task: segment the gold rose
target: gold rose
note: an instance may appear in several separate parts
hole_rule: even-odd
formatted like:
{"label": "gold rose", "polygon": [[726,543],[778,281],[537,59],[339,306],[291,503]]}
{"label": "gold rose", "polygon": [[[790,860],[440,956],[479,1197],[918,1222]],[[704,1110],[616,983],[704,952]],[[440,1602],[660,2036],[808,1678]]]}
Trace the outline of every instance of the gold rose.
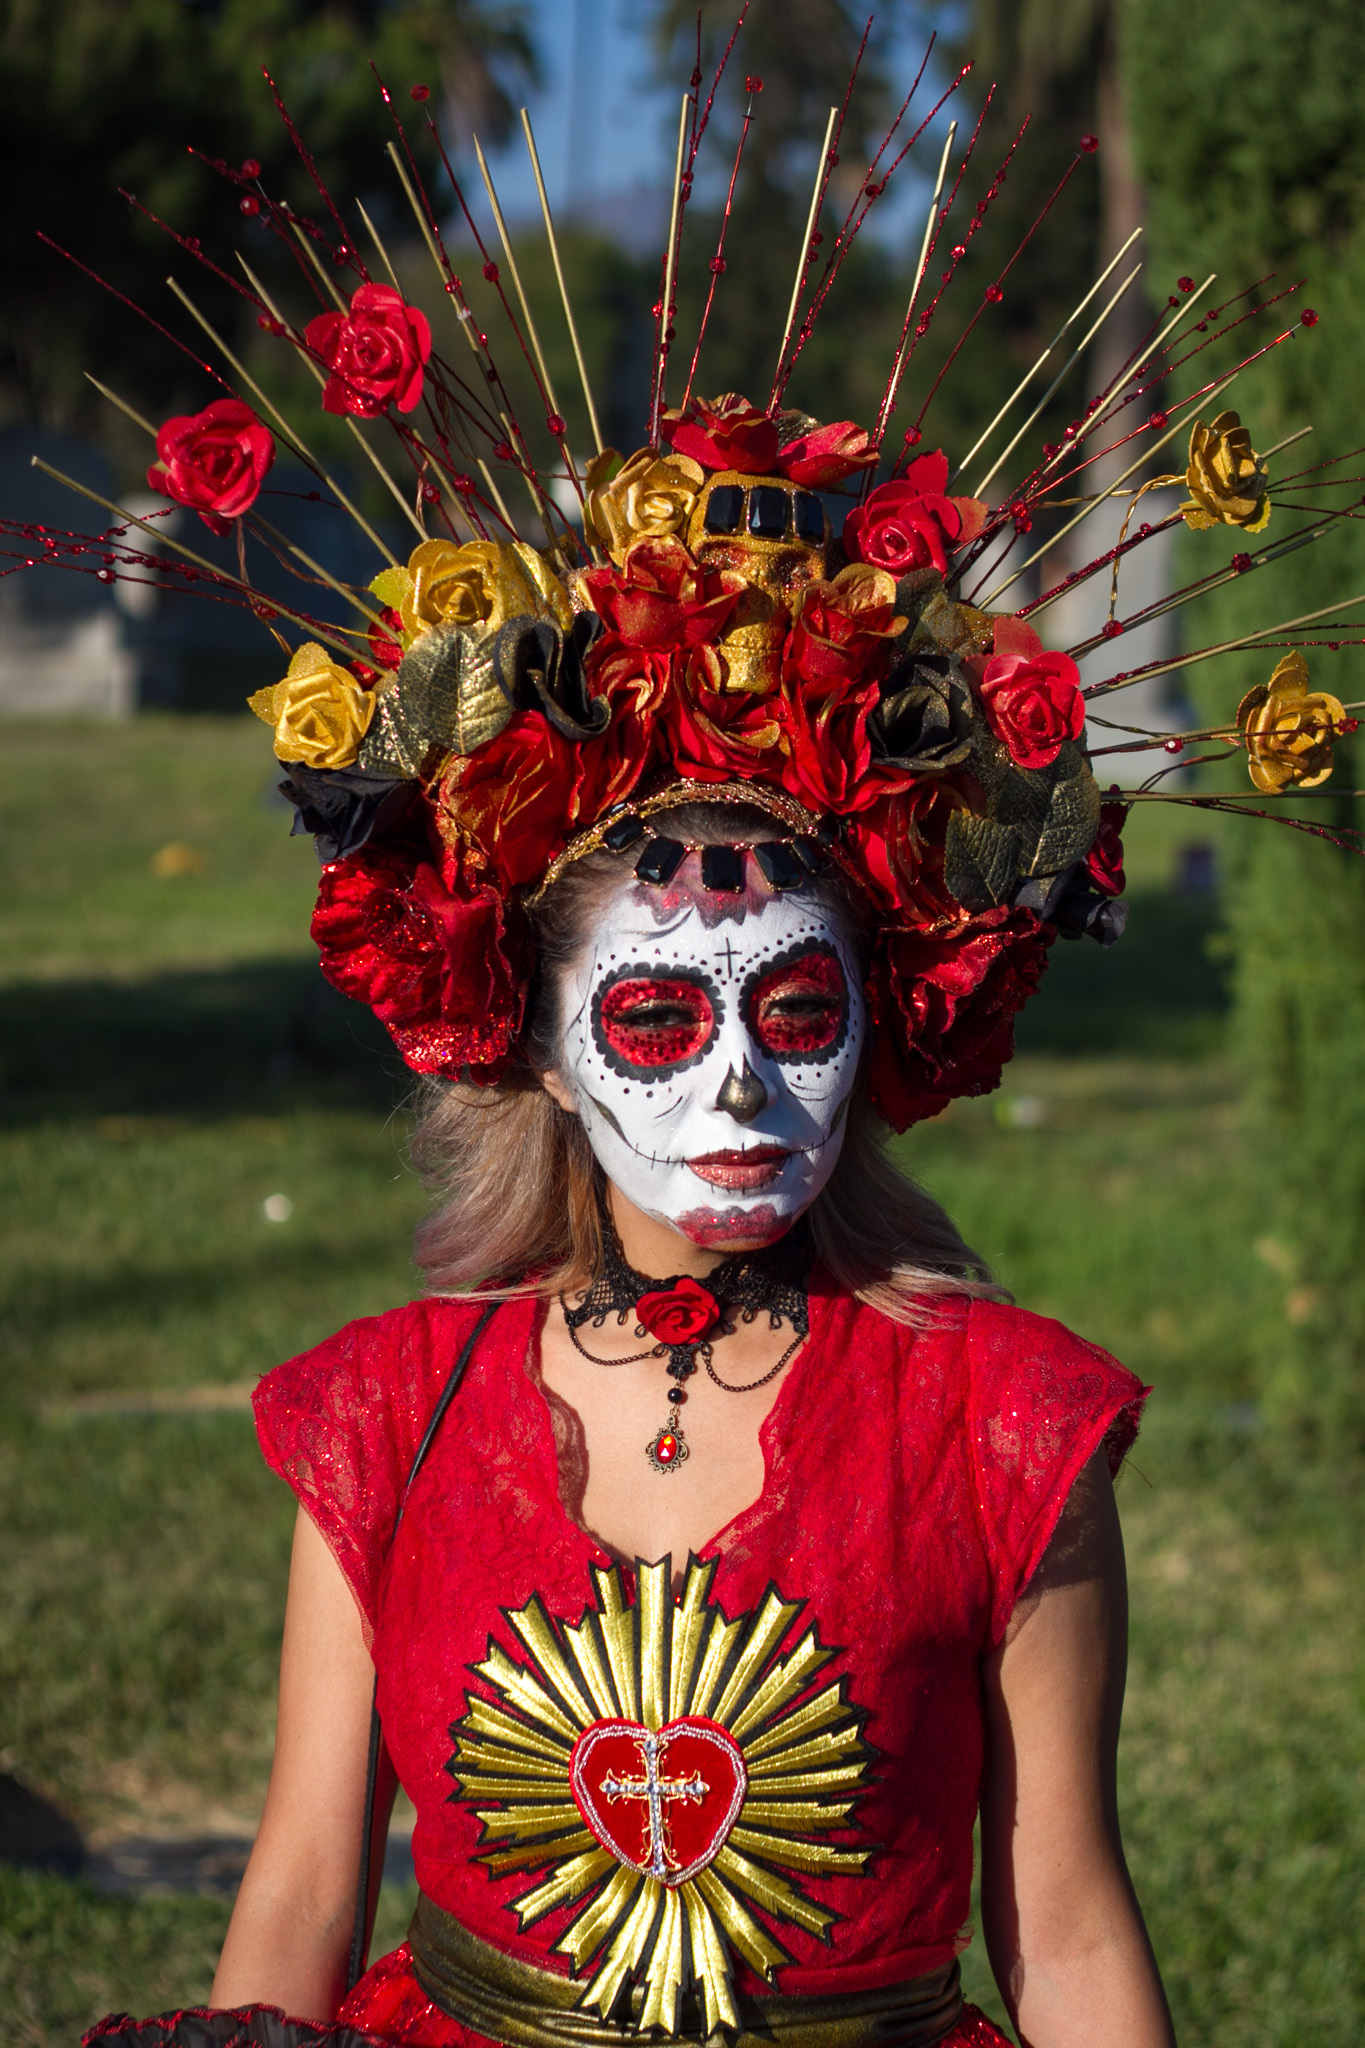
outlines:
{"label": "gold rose", "polygon": [[1296,650],[1279,661],[1268,683],[1256,686],[1246,694],[1238,708],[1237,724],[1247,751],[1250,778],[1257,789],[1272,795],[1288,787],[1313,788],[1328,780],[1333,768],[1333,744],[1345,722],[1343,703],[1329,693],[1308,691],[1309,671],[1304,655]]}
{"label": "gold rose", "polygon": [[400,592],[398,604],[406,636],[415,636],[444,623],[491,634],[515,616],[554,616],[566,630],[573,620],[566,590],[535,550],[524,543],[477,541],[459,546],[444,540],[427,540],[414,549],[406,567],[407,586]]}
{"label": "gold rose", "polygon": [[1263,530],[1270,518],[1269,478],[1264,460],[1254,452],[1249,432],[1234,409],[1218,413],[1209,426],[1197,420],[1192,430],[1184,482],[1191,495],[1178,509],[1189,529],[1204,530],[1220,524],[1236,526],[1251,534]]}
{"label": "gold rose", "polygon": [[292,657],[286,676],[278,683],[258,691],[248,699],[249,707],[265,722],[274,727],[274,751],[279,759],[316,768],[342,768],[354,762],[361,742],[374,716],[375,698],[349,671],[338,665],[321,645],[312,641],[301,646]]}
{"label": "gold rose", "polygon": [[706,477],[700,465],[685,456],[661,456],[644,447],[623,463],[618,452],[609,448],[596,457],[588,467],[586,510],[590,534],[618,563],[631,542],[645,536],[670,536],[683,531]]}

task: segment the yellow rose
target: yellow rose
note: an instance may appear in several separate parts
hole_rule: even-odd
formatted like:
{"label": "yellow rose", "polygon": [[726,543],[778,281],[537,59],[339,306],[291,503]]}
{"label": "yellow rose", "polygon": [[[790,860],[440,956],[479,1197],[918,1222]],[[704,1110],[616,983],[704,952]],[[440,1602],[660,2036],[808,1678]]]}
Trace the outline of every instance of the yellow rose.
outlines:
{"label": "yellow rose", "polygon": [[1235,525],[1250,533],[1262,531],[1271,514],[1267,471],[1236,411],[1227,409],[1216,416],[1210,426],[1198,421],[1192,429],[1185,483],[1192,496],[1179,509],[1188,527],[1199,531],[1220,524]]}
{"label": "yellow rose", "polygon": [[1252,783],[1262,792],[1275,793],[1287,787],[1313,788],[1328,779],[1333,769],[1333,744],[1346,717],[1342,703],[1332,694],[1308,691],[1309,670],[1303,655],[1296,651],[1282,658],[1268,682],[1249,691],[1239,706],[1237,719],[1248,753],[1248,766]]}
{"label": "yellow rose", "polygon": [[619,454],[610,449],[593,459],[587,471],[586,520],[592,536],[618,561],[631,542],[645,535],[664,536],[682,533],[705,479],[705,471],[687,456],[659,456],[647,447],[632,455],[621,467]]}
{"label": "yellow rose", "polygon": [[375,712],[375,697],[317,643],[306,643],[295,652],[284,680],[255,693],[247,702],[257,716],[275,728],[274,749],[279,759],[318,768],[340,768],[352,764]]}
{"label": "yellow rose", "polygon": [[444,540],[429,540],[416,547],[406,567],[410,582],[400,601],[404,633],[414,636],[437,624],[448,624],[475,631],[497,632],[511,616],[554,616],[566,630],[573,618],[564,587],[535,551],[525,544],[478,541],[459,546]]}

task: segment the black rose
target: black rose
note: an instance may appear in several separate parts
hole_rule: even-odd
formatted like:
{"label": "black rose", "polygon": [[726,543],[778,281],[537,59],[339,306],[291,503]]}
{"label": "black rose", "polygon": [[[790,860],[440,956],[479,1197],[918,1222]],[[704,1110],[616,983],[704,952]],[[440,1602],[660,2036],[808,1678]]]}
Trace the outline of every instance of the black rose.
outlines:
{"label": "black rose", "polygon": [[965,762],[972,749],[972,698],[947,656],[920,655],[896,668],[884,683],[880,700],[868,721],[868,735],[874,760],[880,764],[928,774],[941,772]]}

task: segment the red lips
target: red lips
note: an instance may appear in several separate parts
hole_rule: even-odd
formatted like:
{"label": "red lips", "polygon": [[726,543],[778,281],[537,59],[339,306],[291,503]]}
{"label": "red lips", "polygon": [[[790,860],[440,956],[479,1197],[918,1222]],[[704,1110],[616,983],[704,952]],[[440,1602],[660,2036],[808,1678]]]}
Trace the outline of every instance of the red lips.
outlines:
{"label": "red lips", "polygon": [[791,1153],[776,1145],[742,1150],[718,1151],[691,1159],[686,1162],[692,1172],[709,1183],[731,1191],[746,1191],[759,1189],[769,1185],[778,1177]]}

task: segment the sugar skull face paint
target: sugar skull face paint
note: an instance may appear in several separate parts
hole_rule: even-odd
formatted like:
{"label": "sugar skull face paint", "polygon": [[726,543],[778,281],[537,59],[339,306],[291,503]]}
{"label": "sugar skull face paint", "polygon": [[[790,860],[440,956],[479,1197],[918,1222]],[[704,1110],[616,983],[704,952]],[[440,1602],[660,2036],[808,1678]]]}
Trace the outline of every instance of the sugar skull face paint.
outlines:
{"label": "sugar skull face paint", "polygon": [[630,1202],[700,1244],[764,1243],[778,1238],[820,1193],[836,1163],[866,1027],[860,977],[844,941],[821,909],[794,893],[721,897],[682,886],[666,893],[637,885],[614,903],[591,948],[565,979],[562,1075],[601,1167]]}

